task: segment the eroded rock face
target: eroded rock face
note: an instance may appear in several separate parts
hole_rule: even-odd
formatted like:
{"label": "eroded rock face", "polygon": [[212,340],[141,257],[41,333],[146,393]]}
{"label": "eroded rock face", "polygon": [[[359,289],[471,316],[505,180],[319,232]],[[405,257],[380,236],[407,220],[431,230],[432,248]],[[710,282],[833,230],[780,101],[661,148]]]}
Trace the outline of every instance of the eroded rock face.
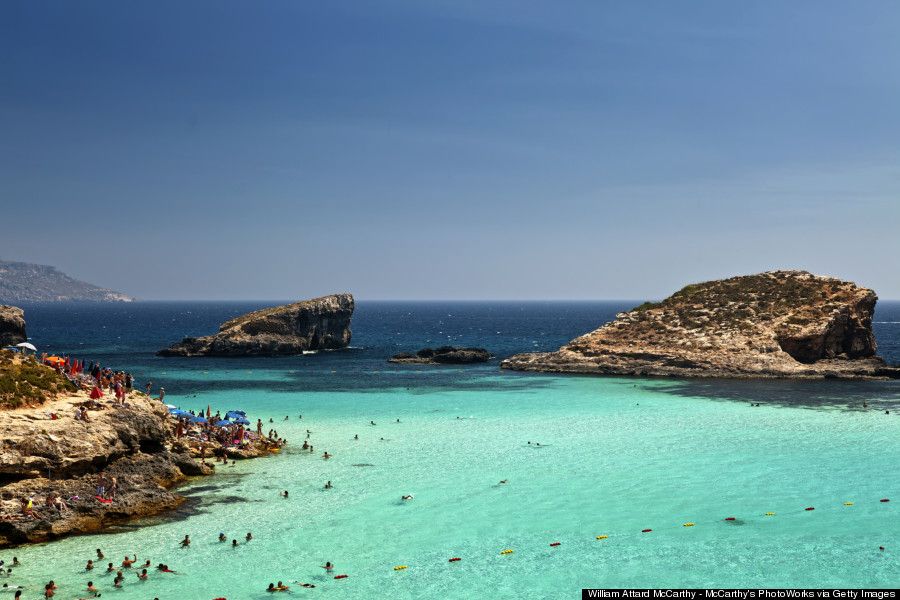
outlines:
{"label": "eroded rock face", "polygon": [[488,351],[482,348],[464,348],[452,346],[445,346],[433,349],[429,348],[422,349],[415,354],[409,353],[399,353],[393,356],[388,362],[395,363],[450,364],[464,364],[487,361],[494,357]]}
{"label": "eroded rock face", "polygon": [[24,311],[18,307],[7,305],[0,305],[0,346],[10,346],[27,341],[26,328],[26,324],[24,318]]}
{"label": "eroded rock face", "polygon": [[806,378],[837,377],[858,378],[891,376],[892,370],[884,368],[884,361],[876,356],[876,345],[871,323],[877,297],[873,291],[835,278],[818,276],[802,271],[778,271],[689,285],[660,303],[648,303],[617,316],[616,320],[571,342],[556,352],[539,354],[519,354],[500,364],[509,369],[628,375],[657,375],[703,377],[773,377]]}
{"label": "eroded rock face", "polygon": [[321,298],[253,312],[224,323],[218,334],[197,338],[189,337],[169,348],[158,351],[157,356],[263,356],[294,355],[311,350],[344,348],[349,345],[351,338],[350,323],[355,303],[351,294],[336,294]]}

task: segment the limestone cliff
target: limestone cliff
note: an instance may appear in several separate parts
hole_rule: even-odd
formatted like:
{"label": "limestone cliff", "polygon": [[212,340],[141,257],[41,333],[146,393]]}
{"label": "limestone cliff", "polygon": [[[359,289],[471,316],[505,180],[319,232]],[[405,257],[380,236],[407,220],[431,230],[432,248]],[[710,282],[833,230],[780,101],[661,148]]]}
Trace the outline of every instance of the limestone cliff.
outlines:
{"label": "limestone cliff", "polygon": [[23,310],[14,306],[5,305],[0,305],[0,346],[9,346],[27,341],[26,330],[26,326]]}
{"label": "limestone cliff", "polygon": [[802,271],[775,271],[690,285],[659,303],[647,303],[617,317],[615,321],[574,340],[554,353],[520,354],[500,363],[502,368],[513,369],[627,375],[660,375],[698,377],[866,378],[897,375],[895,369],[885,367],[882,359],[876,356],[876,342],[870,325],[877,297],[873,291],[835,278],[818,276]]}
{"label": "limestone cliff", "polygon": [[344,348],[349,345],[351,338],[350,323],[354,306],[353,296],[349,294],[336,294],[320,298],[253,312],[231,320],[220,326],[220,332],[214,335],[196,338],[187,338],[169,348],[158,351],[159,356],[263,356],[294,355],[311,350]]}

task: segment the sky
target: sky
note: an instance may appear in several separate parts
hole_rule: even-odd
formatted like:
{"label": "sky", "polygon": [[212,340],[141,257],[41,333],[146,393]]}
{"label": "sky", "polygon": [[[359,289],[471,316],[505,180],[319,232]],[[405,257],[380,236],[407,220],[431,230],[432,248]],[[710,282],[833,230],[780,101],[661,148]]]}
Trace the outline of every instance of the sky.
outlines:
{"label": "sky", "polygon": [[142,299],[302,299],[349,291],[358,299],[660,299],[689,283],[778,269],[801,269],[870,286],[882,299],[900,299],[900,4],[893,0],[617,1],[363,0],[172,1],[8,0],[0,3],[0,259],[53,265],[74,277]]}

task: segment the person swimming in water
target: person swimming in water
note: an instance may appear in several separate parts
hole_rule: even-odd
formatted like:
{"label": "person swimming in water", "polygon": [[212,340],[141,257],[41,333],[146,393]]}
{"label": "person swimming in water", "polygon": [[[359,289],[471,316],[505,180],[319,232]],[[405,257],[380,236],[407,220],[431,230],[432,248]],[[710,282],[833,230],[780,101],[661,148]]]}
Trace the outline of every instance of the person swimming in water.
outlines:
{"label": "person swimming in water", "polygon": [[236,539],[233,539],[232,543],[232,547],[237,547],[238,545],[238,543]]}
{"label": "person swimming in water", "polygon": [[251,532],[248,532],[246,536],[246,540],[249,541],[253,539]]}
{"label": "person swimming in water", "polygon": [[299,582],[298,580],[294,580],[293,583],[297,584],[302,587],[309,588],[315,588],[316,586],[317,585],[307,583]]}
{"label": "person swimming in water", "polygon": [[331,456],[326,450],[324,454],[323,453],[323,458],[325,458],[326,459],[331,457]]}
{"label": "person swimming in water", "polygon": [[326,562],[326,564],[324,565],[320,565],[320,567],[325,569],[327,574],[328,573],[333,573],[334,569],[334,565],[330,562]]}
{"label": "person swimming in water", "polygon": [[331,481],[327,481],[327,482],[324,487],[326,489],[330,489],[333,487]]}
{"label": "person swimming in water", "polygon": [[189,536],[190,535],[186,535],[184,539],[180,543],[183,547],[187,547],[189,546],[191,542]]}
{"label": "person swimming in water", "polygon": [[224,532],[220,532],[218,538],[220,542],[224,542],[227,540],[226,536]]}
{"label": "person swimming in water", "polygon": [[289,498],[289,494],[288,490],[284,490],[284,491],[279,493],[279,495],[285,498]]}
{"label": "person swimming in water", "polygon": [[412,494],[408,494],[401,497],[401,500],[405,500],[414,499],[414,497]]}

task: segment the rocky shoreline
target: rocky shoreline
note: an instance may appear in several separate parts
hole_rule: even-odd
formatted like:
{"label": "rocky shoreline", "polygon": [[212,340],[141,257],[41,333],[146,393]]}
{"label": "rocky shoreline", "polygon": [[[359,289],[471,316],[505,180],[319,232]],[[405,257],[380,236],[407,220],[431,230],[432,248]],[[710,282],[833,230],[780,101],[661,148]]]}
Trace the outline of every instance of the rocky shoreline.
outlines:
{"label": "rocky shoreline", "polygon": [[[99,401],[103,409],[87,411],[90,421],[75,420],[76,409],[90,399],[86,393],[79,392],[30,407],[0,411],[0,429],[3,433],[0,453],[0,548],[45,541],[68,535],[98,530],[116,522],[151,515],[174,508],[183,500],[169,489],[188,477],[215,473],[214,463],[200,459],[200,442],[175,436],[176,421],[161,402],[138,392],[130,394],[125,407],[117,407],[112,400]],[[117,492],[112,502],[102,502],[95,497],[98,476],[101,472],[117,480]],[[267,454],[268,440],[264,439],[252,449],[227,451],[228,458],[250,458]],[[69,506],[62,510],[47,505],[43,500],[57,495]],[[24,516],[23,500],[32,499],[36,517]],[[209,456],[221,452],[217,442],[204,442]]]}
{"label": "rocky shoreline", "polygon": [[500,363],[503,369],[612,375],[720,378],[865,379],[900,378],[900,368],[889,366],[876,353],[877,348],[871,325],[877,297],[873,291],[839,279],[814,275],[803,271],[777,271],[689,285],[661,302],[643,304],[594,331],[575,339],[555,352],[518,354]]}

